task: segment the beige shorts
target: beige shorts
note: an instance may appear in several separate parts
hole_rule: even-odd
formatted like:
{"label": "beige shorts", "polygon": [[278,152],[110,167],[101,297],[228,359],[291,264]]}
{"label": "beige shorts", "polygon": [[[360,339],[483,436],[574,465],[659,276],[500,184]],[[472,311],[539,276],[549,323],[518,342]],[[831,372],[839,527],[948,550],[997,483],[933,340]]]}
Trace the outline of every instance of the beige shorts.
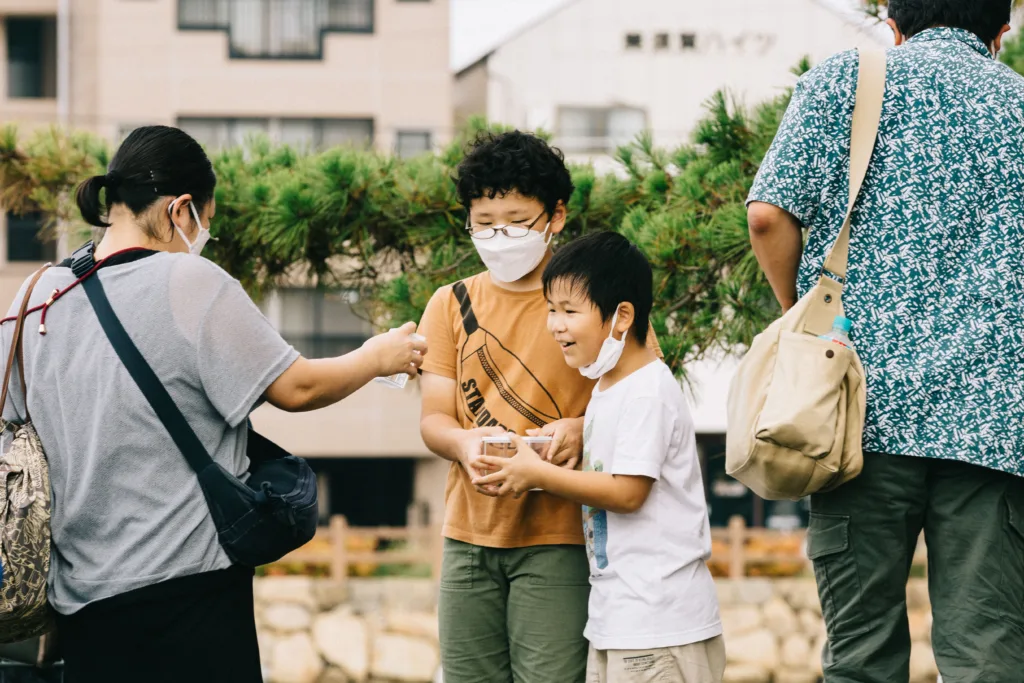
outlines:
{"label": "beige shorts", "polygon": [[586,683],[721,683],[724,673],[726,661],[724,641],[721,635],[708,640],[682,646],[645,650],[597,650],[591,646],[589,652]]}

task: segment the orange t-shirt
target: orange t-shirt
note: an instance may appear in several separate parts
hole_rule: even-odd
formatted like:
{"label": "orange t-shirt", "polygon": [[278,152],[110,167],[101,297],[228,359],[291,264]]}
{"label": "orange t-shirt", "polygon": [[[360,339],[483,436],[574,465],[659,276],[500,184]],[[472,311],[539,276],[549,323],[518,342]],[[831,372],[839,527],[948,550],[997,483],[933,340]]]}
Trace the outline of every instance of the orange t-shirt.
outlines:
{"label": "orange t-shirt", "polygon": [[[486,271],[456,284],[440,288],[429,301],[418,331],[427,338],[429,350],[421,370],[456,380],[458,387],[458,418],[464,428],[500,426],[520,434],[559,419],[583,417],[595,383],[566,365],[559,345],[547,330],[548,306],[542,291],[514,292],[496,286]],[[544,492],[528,492],[518,499],[511,497],[492,498],[478,493],[460,463],[451,463],[445,493],[446,511],[442,534],[448,538],[487,547],[512,548],[538,545],[583,543],[581,506]]]}

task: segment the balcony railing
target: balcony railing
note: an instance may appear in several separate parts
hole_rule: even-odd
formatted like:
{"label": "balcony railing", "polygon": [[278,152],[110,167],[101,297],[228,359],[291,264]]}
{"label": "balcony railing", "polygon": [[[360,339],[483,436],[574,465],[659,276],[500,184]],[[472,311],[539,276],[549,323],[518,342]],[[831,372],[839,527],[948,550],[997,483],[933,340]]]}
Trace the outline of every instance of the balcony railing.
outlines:
{"label": "balcony railing", "polygon": [[230,56],[236,58],[303,59],[321,59],[323,54],[323,35],[330,32],[372,33],[374,29],[374,0],[179,0],[178,27],[183,30],[222,30],[228,32]]}

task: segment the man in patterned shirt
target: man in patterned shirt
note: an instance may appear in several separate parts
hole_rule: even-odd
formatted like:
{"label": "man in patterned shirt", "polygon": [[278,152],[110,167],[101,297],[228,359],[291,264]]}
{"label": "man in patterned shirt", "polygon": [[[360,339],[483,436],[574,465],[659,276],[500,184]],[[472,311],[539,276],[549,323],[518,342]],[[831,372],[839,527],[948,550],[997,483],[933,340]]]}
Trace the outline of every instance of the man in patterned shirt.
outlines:
{"label": "man in patterned shirt", "polygon": [[[905,683],[909,676],[910,643],[905,587],[918,537],[923,529],[928,547],[934,652],[946,683],[1024,681],[1024,79],[994,59],[1010,20],[1011,0],[889,0],[889,22],[897,43],[888,53],[887,85],[878,141],[853,220],[845,309],[854,326],[852,336],[867,372],[868,404],[863,475],[833,492],[812,497],[808,545],[829,633],[823,668],[828,683]],[[787,309],[813,286],[846,213],[851,124],[858,67],[856,51],[831,57],[802,78],[749,197],[749,224],[753,249],[781,305]]]}

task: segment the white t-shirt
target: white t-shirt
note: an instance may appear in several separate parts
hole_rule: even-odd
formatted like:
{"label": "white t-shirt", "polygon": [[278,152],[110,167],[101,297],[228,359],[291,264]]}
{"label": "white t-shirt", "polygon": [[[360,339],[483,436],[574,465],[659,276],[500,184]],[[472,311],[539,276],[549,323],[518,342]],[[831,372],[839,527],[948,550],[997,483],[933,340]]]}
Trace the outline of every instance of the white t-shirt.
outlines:
{"label": "white t-shirt", "polygon": [[715,584],[705,563],[711,552],[710,528],[692,421],[681,386],[664,363],[656,360],[604,391],[595,389],[586,413],[584,433],[584,469],[620,475],[641,475],[655,480],[645,504],[633,514],[617,514],[584,506],[583,515],[592,586],[585,636],[597,650],[630,650],[680,646],[705,640],[722,634]]}

